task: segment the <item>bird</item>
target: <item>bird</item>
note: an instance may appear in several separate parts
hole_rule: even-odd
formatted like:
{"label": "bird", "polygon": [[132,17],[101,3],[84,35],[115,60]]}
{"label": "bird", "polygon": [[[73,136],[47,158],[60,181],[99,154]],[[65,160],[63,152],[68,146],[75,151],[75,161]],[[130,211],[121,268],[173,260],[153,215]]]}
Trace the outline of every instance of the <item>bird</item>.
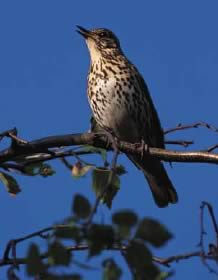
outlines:
{"label": "bird", "polygon": [[[122,51],[119,39],[111,30],[104,28],[97,28],[89,30],[81,26],[77,25],[77,32],[84,38],[88,48],[90,56],[90,65],[88,75],[88,83],[87,90],[88,100],[93,113],[94,119],[99,127],[106,131],[110,131],[118,140],[133,143],[144,143],[149,147],[165,148],[164,141],[164,135],[159,118],[147,86],[142,76],[134,64],[131,63]],[[158,159],[146,153],[146,155],[130,154],[126,156],[135,164],[138,169],[142,171],[150,187],[154,200],[158,207],[166,207],[170,203],[176,203],[178,200],[178,195],[168,175],[162,162]]]}

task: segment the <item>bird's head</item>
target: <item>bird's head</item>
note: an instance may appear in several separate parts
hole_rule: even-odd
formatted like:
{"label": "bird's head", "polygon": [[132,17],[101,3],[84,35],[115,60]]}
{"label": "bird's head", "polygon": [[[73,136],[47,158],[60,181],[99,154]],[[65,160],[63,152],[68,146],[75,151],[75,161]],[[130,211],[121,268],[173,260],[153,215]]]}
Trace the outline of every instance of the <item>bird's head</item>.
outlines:
{"label": "bird's head", "polygon": [[108,29],[101,28],[90,30],[88,30],[80,26],[77,26],[78,30],[76,31],[80,34],[85,38],[90,54],[92,61],[94,61],[98,59],[98,58],[102,56],[106,58],[109,57],[107,58],[113,57],[122,53],[120,46],[119,40],[118,39],[114,33]]}

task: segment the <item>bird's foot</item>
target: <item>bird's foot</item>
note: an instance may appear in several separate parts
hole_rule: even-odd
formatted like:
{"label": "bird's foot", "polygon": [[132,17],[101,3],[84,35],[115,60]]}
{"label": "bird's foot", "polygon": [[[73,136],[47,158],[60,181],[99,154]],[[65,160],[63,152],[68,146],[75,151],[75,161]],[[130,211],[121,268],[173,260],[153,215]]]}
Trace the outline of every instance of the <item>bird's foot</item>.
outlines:
{"label": "bird's foot", "polygon": [[149,151],[149,146],[145,143],[144,139],[142,139],[140,145],[140,151],[141,149],[140,155],[142,159],[143,159],[145,151],[146,151],[147,154]]}
{"label": "bird's foot", "polygon": [[111,145],[113,149],[113,150],[118,152],[119,141],[117,137],[114,136],[113,132],[112,132],[108,130],[102,129],[102,131],[101,132],[97,132],[96,134],[101,136],[105,136],[106,138],[106,147],[109,147]]}

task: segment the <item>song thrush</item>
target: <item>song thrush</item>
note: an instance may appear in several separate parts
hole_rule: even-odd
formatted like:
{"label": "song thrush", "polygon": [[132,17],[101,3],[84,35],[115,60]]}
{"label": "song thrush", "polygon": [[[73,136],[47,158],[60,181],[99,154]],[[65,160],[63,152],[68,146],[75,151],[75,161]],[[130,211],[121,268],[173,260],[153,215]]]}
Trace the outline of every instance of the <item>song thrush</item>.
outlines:
{"label": "song thrush", "polygon": [[[103,129],[111,131],[118,139],[133,143],[138,143],[143,140],[149,147],[155,147],[164,148],[164,137],[159,118],[153,103],[147,86],[143,78],[136,68],[126,57],[121,49],[119,41],[112,31],[101,28],[90,30],[90,31],[78,25],[78,32],[84,37],[89,50],[91,62],[88,77],[88,98],[94,117],[97,122]],[[127,154],[128,158],[144,173],[149,185],[156,203],[160,207],[165,207],[170,203],[176,203],[178,199],[176,191],[173,186],[162,163],[157,159],[149,155],[144,156]]]}

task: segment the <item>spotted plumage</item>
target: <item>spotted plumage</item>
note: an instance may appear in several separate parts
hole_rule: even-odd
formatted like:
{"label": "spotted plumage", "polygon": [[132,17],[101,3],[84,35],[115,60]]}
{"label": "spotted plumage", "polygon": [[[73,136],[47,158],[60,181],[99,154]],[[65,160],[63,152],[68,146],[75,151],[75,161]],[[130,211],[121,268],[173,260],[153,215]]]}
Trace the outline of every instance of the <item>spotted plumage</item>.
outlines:
{"label": "spotted plumage", "polygon": [[[78,32],[85,38],[90,54],[91,62],[88,77],[88,98],[95,120],[100,127],[113,132],[118,139],[134,143],[144,141],[148,146],[164,148],[164,138],[163,133],[157,113],[144,80],[136,68],[126,57],[121,49],[119,41],[112,31],[100,28],[89,31],[79,26]],[[178,199],[177,194],[165,170],[163,165],[159,160],[149,156],[144,156],[132,155],[126,154],[132,160],[137,167],[142,170],[147,180],[152,192],[156,204],[160,207],[164,207],[171,203],[176,203]]]}

